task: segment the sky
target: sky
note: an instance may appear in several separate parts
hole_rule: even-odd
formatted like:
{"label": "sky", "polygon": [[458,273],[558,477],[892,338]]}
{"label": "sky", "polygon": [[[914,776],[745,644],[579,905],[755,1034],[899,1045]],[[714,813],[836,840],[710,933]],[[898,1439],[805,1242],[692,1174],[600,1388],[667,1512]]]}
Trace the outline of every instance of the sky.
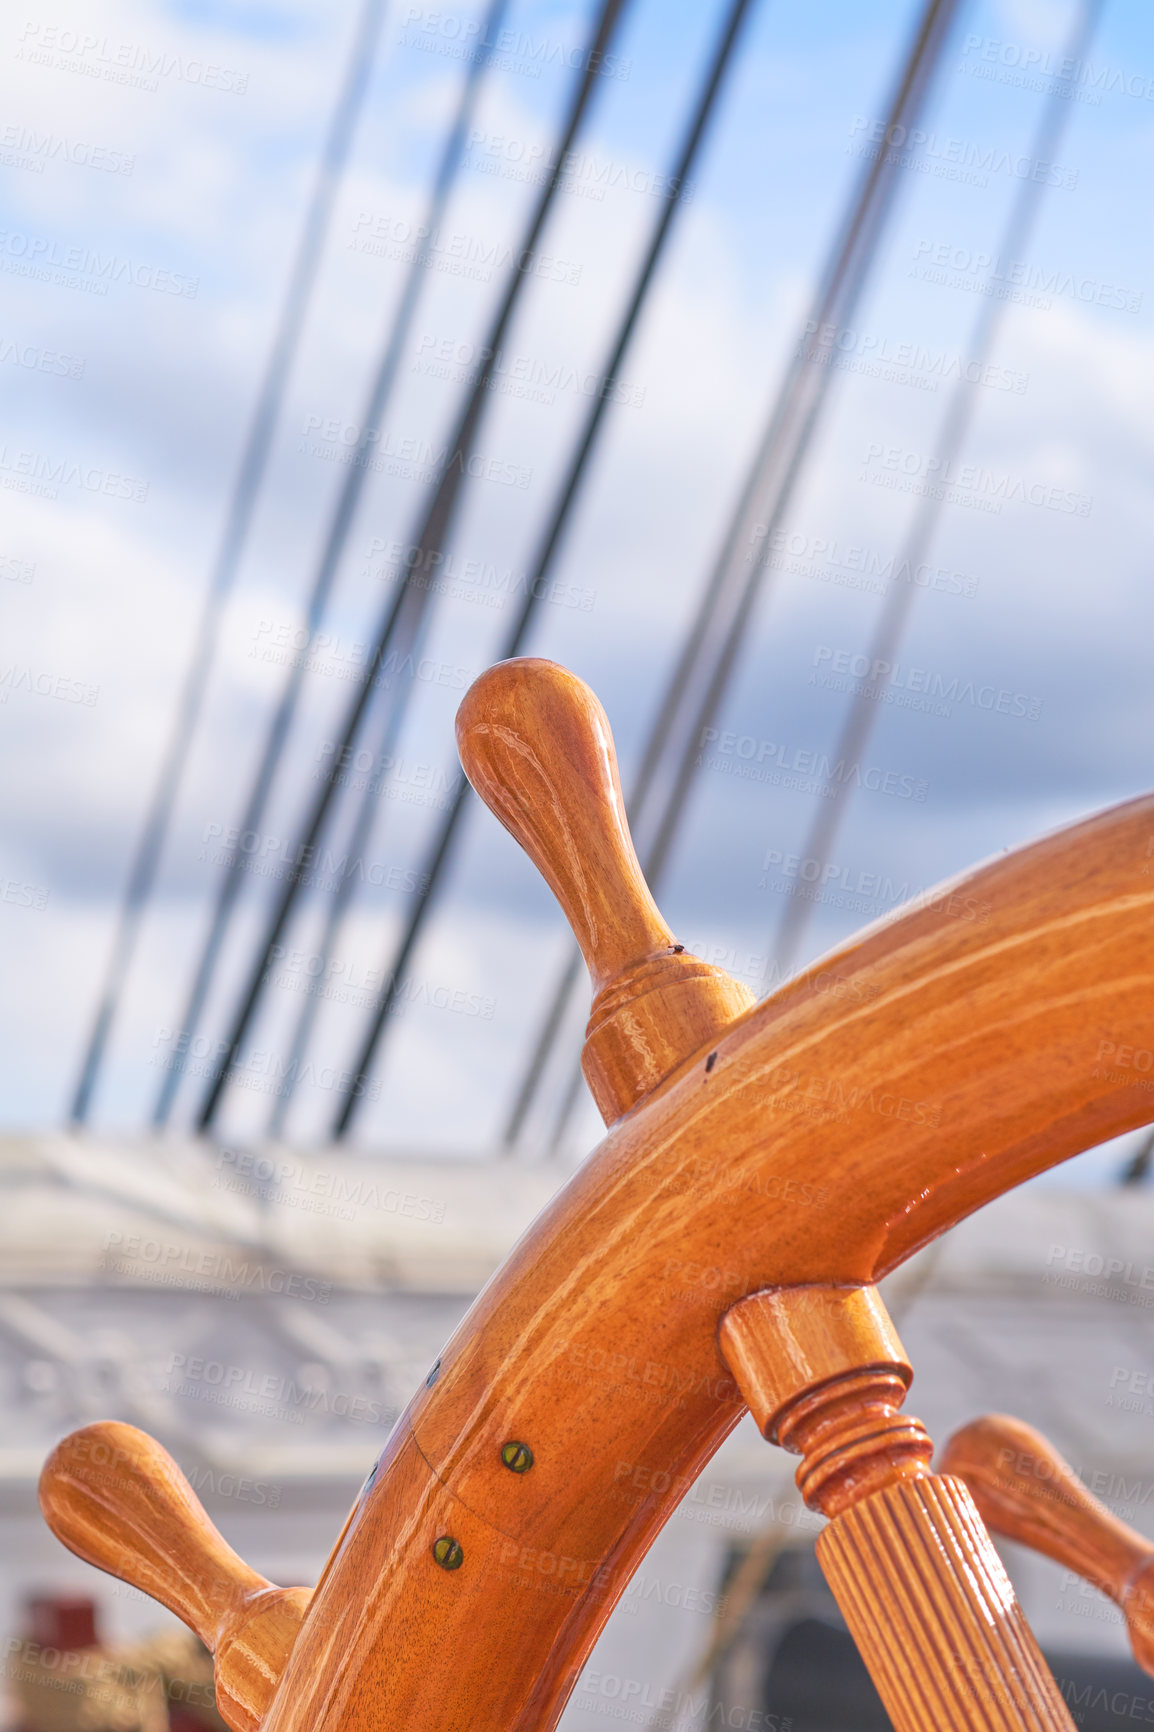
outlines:
{"label": "sky", "polygon": [[[764,992],[781,914],[811,871],[804,850],[819,793],[755,770],[816,762],[834,750],[960,375],[976,376],[970,419],[862,766],[873,772],[845,803],[834,869],[808,920],[799,961],[809,960],[906,896],[1150,786],[1154,229],[1154,16],[1139,0],[1108,0],[1066,102],[1053,152],[1034,147],[1075,19],[1069,0],[964,2],[912,141],[882,245],[850,326],[837,331],[828,400],[717,718],[658,899],[681,940]],[[47,1130],[63,1122],[109,957],[120,899],[174,714],[359,6],[24,0],[0,24],[0,727],[4,734],[2,1124]],[[202,1028],[182,1036],[181,1010],[268,724],[297,646],[316,559],[476,39],[482,8],[387,7],[154,896],[102,1072],[92,1122],[104,1133],[142,1130],[167,1065],[184,1056],[175,1127],[186,1126],[443,448],[580,65],[589,5],[511,0],[261,835],[248,851],[240,909]],[[803,325],[832,238],[876,137],[917,10],[908,0],[757,0],[612,404],[527,649],[573,667],[599,693],[616,735],[627,786]],[[629,0],[508,338],[410,689],[403,730],[381,771],[375,711],[354,770],[382,795],[287,1122],[292,1139],[324,1138],[454,765],[452,719],[464,688],[496,655],[660,199],[722,8]],[[494,819],[477,806],[409,975],[356,1128],[364,1148],[484,1154],[496,1145],[567,947],[552,896]],[[357,777],[344,789],[321,872],[285,944],[221,1120],[222,1134],[263,1136],[355,813]],[[548,1144],[587,1001],[531,1121],[526,1158]],[[1010,211],[1025,179],[1042,182],[1036,220],[1020,259],[1001,256]],[[572,1158],[597,1138],[591,1104],[579,1102],[564,1148]],[[987,354],[976,333],[993,286],[1002,315]],[[1114,1174],[1125,1150],[1084,1158],[1087,1183]]]}

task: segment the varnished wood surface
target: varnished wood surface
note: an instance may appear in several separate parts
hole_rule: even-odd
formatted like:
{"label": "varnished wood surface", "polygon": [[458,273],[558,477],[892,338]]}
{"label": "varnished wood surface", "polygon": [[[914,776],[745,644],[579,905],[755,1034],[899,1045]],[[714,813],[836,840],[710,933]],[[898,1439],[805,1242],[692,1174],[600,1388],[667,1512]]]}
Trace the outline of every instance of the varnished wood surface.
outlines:
{"label": "varnished wood surface", "polygon": [[473,683],[457,711],[456,732],[460,758],[472,785],[526,851],[547,880],[570,923],[586,961],[596,994],[638,958],[667,953],[676,941],[652,897],[638,863],[627,824],[611,730],[603,708],[588,687],[567,669],[537,658],[517,658],[490,668]]}
{"label": "varnished wood surface", "polygon": [[1074,1732],[1074,1722],[1045,1663],[965,1485],[955,1478],[927,1474],[880,1491],[829,1524],[816,1542],[819,1561],[897,1732]]}
{"label": "varnished wood surface", "polygon": [[246,1566],[213,1526],[176,1462],[156,1441],[134,1427],[117,1422],[97,1422],[70,1435],[53,1450],[41,1474],[38,1497],[46,1520],[61,1541],[87,1562],[132,1583],[180,1616],[214,1654],[217,1701],[222,1715],[235,1732],[256,1732],[275,1690],[311,1595],[306,1588],[280,1589]]}
{"label": "varnished wood surface", "polygon": [[[1154,820],[1152,799],[1120,807],[953,881],[950,894],[879,924],[831,953],[700,1051],[622,1120],[526,1235],[447,1345],[436,1380],[418,1393],[328,1567],[268,1718],[268,1732],[447,1732],[466,1721],[480,1732],[524,1732],[552,1725],[610,1609],[660,1527],[744,1409],[716,1342],[721,1315],[740,1297],[784,1284],[870,1284],[952,1223],[1041,1169],[1148,1120],[1154,1112],[1132,1053],[1154,1049],[1153,883],[1142,872]],[[431,1532],[460,1541],[460,1568],[442,1571],[426,1541]],[[502,1466],[501,1446],[512,1439],[530,1446],[535,1463],[519,1476]],[[525,805],[547,801],[551,790],[525,772]],[[954,915],[982,902],[989,912],[981,924]],[[581,906],[596,908],[596,891],[579,885]],[[554,859],[549,867],[564,896],[567,882]]]}
{"label": "varnished wood surface", "polygon": [[931,1473],[932,1442],[920,1421],[901,1412],[912,1369],[880,1295],[874,1287],[782,1287],[741,1299],[722,1318],[718,1344],[763,1434],[803,1457],[796,1480],[807,1506],[831,1518],[820,1536],[816,1555],[897,1732],[966,1732],[979,1725],[989,1732],[1069,1732],[1072,1723],[963,1481]]}
{"label": "varnished wood surface", "polygon": [[746,1405],[766,1438],[802,1457],[795,1480],[807,1506],[832,1518],[899,1479],[927,1474],[934,1447],[921,1421],[901,1411],[913,1371],[879,1293],[875,1287],[799,1286],[763,1291],[738,1301],[720,1320],[719,1347]]}
{"label": "varnished wood surface", "polygon": [[462,763],[473,786],[543,872],[570,922],[589,969],[595,995],[587,1028],[581,1068],[605,1122],[615,1121],[704,1043],[714,1039],[755,1002],[749,987],[683,949],[657,909],[637,861],[626,818],[612,736],[605,713],[592,691],[567,669],[539,658],[516,658],[491,667],[472,685],[457,713],[457,740]]}
{"label": "varnished wood surface", "polygon": [[1038,1431],[1006,1415],[990,1415],[970,1423],[951,1438],[942,1456],[942,1471],[964,1478],[987,1525],[994,1531],[1036,1550],[1086,1578],[1116,1602],[1124,1611],[1135,1659],[1154,1675],[1154,1543],[1124,1524],[1090,1494],[1065,1461]]}
{"label": "varnished wood surface", "polygon": [[781,1287],[740,1300],[723,1315],[719,1331],[719,1347],[762,1434],[770,1441],[779,1443],[778,1424],[787,1407],[830,1381],[871,1368],[895,1373],[905,1389],[912,1379],[912,1367],[876,1287],[809,1285]]}

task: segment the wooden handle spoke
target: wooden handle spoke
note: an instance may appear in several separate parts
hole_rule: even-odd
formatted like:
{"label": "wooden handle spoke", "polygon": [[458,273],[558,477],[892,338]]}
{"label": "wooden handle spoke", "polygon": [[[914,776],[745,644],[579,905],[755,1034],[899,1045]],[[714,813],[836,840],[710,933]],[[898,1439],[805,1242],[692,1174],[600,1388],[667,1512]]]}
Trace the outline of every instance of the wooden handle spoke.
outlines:
{"label": "wooden handle spoke", "polygon": [[1029,1546],[1086,1578],[1120,1606],[1125,1615],[1135,1659],[1154,1675],[1154,1545],[1113,1516],[1082,1484],[1069,1466],[1038,1431],[1008,1416],[988,1415],[966,1426],[949,1440],[941,1465],[942,1471],[965,1480],[988,1526],[1011,1540]]}
{"label": "wooden handle spoke", "polygon": [[40,1509],[56,1536],[82,1559],[146,1592],[181,1618],[215,1655],[218,1706],[234,1732],[255,1732],[286,1662],[310,1596],[306,1588],[280,1589],[246,1565],[215,1529],[178,1465],[154,1439],[130,1425],[102,1421],[69,1435],[53,1450],[40,1476]]}
{"label": "wooden handle spoke", "polygon": [[670,951],[675,941],[649,893],[629,834],[612,735],[604,710],[592,691],[573,674],[549,661],[521,658],[495,665],[473,684],[459,708],[456,727],[461,761],[472,785],[537,865],[566,913],[598,991],[629,963]]}
{"label": "wooden handle spoke", "polygon": [[956,1477],[930,1473],[931,1441],[920,1421],[898,1413],[913,1373],[877,1288],[813,1285],[767,1289],[738,1301],[722,1318],[718,1346],[766,1439],[803,1456],[795,1479],[807,1505],[831,1518],[817,1541],[817,1558],[897,1732],[1073,1732],[1073,1724],[967,1489]]}
{"label": "wooden handle spoke", "polygon": [[471,686],[457,713],[457,741],[462,764],[473,787],[533,860],[553,890],[575,934],[591,976],[595,997],[582,1061],[588,1083],[607,1122],[617,1118],[754,1003],[752,992],[722,971],[684,952],[659,912],[641,870],[629,832],[611,732],[603,708],[588,687],[565,668],[538,658],[518,658],[492,666]]}

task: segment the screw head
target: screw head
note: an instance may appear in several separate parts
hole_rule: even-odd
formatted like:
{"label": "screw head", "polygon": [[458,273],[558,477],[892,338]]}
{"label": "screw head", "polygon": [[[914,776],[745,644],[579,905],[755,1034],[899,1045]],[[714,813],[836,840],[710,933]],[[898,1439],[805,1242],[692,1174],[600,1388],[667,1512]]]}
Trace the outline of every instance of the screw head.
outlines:
{"label": "screw head", "polygon": [[511,1440],[503,1445],[500,1453],[503,1465],[514,1473],[522,1474],[528,1471],[534,1464],[534,1455],[529,1446],[519,1441]]}
{"label": "screw head", "polygon": [[435,1362],[428,1374],[425,1381],[426,1387],[432,1387],[437,1380],[439,1376],[441,1368],[441,1360],[439,1357]]}
{"label": "screw head", "polygon": [[444,1535],[437,1538],[432,1547],[432,1553],[435,1560],[442,1568],[452,1571],[458,1569],[463,1562],[463,1550],[459,1542],[451,1536]]}

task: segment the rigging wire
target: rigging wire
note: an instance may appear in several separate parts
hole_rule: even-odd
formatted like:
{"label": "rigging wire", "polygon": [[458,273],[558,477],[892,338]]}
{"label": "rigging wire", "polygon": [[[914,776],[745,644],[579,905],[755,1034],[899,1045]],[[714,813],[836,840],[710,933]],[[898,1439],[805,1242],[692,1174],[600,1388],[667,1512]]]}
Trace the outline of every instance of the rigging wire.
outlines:
{"label": "rigging wire", "polygon": [[113,948],[70,1107],[69,1122],[78,1127],[87,1121],[160,863],[216,653],[223,613],[243,554],[265,472],[289,374],[296,353],[356,122],[363,106],[384,11],[384,0],[364,0],[347,67],[333,113],[300,237],[279,322],[246,439],[176,715],[124,891]]}
{"label": "rigging wire", "polygon": [[[558,553],[629,347],[677,214],[684,200],[684,191],[713,114],[752,0],[731,0],[689,122],[666,180],[663,203],[600,376],[601,383],[580,431],[534,559],[524,600],[496,658],[502,660],[518,655],[545,587],[545,580]],[[364,1094],[411,957],[449,863],[469,793],[467,780],[458,772],[450,797],[450,802],[419,879],[415,903],[384,977],[385,984],[371,1011],[365,1036],[350,1071],[356,1081],[335,1116],[332,1133],[338,1141],[347,1135]]]}
{"label": "rigging wire", "polygon": [[[976,406],[981,366],[990,355],[1010,302],[995,293],[982,301],[969,351],[977,365],[965,369],[956,380],[937,440],[932,474],[948,476],[970,428]],[[1019,182],[990,279],[992,283],[1000,266],[1017,264],[1025,253],[1041,202],[1045,182],[1031,178]],[[893,584],[886,598],[870,647],[870,666],[882,660],[893,663],[910,616],[917,586],[911,581]],[[912,572],[926,560],[940,517],[946,489],[934,487],[920,499],[896,570]],[[828,799],[821,801],[803,846],[802,857],[826,862],[846,812],[846,779],[834,778]],[[1048,96],[1032,147],[1035,161],[1053,162],[1069,114],[1072,77],[1056,79]],[[865,747],[879,707],[867,694],[868,686],[855,693],[835,748],[835,762],[856,763]],[[792,968],[806,930],[812,904],[801,897],[787,898],[772,954],[782,972]],[[1082,64],[1104,0],[1082,0],[1062,64],[1072,67]]]}
{"label": "rigging wire", "polygon": [[[321,1002],[320,989],[327,977],[327,968],[355,890],[355,867],[369,841],[378,793],[370,776],[349,839],[347,859],[330,902],[318,951],[319,962],[315,976],[317,990],[305,994],[293,1033],[283,1077],[275,1098],[267,1132],[271,1138],[280,1139]],[[488,64],[508,0],[493,0],[480,36],[484,51],[474,59],[438,176],[437,188],[421,228],[431,239],[442,218],[451,184],[461,161],[479,90],[481,76]],[[416,309],[420,277],[428,251],[424,241],[420,251],[414,259],[406,292],[389,345],[391,356],[382,363],[382,373],[387,370],[391,384]],[[391,755],[406,694],[399,692],[397,703],[389,707],[385,728],[374,754],[374,762],[383,762]],[[343,540],[351,526],[352,511],[345,511]],[[411,649],[400,651],[395,659],[400,666]],[[376,408],[377,421],[383,416],[384,399]]]}
{"label": "rigging wire", "polygon": [[[322,935],[315,951],[314,990],[306,991],[292,1036],[283,1079],[279,1085],[268,1127],[268,1136],[275,1140],[281,1137],[321,1003],[321,992],[328,977],[329,965],[355,894],[358,862],[362,862],[378,810],[379,779],[369,775],[348,841],[347,854],[325,917]],[[404,718],[409,689],[390,684],[386,690],[384,723],[371,757],[375,766],[391,761]],[[417,659],[430,622],[431,608],[416,625],[416,639],[401,646],[396,655],[399,667],[408,658]]]}
{"label": "rigging wire", "polygon": [[[843,328],[852,318],[881,243],[901,173],[897,155],[881,148],[867,165],[855,187],[774,402],[769,421],[658,710],[626,805],[643,870],[655,890],[663,874],[700,753],[700,744],[724,694],[751,613],[769,567],[758,558],[758,542],[771,536],[789,507],[825,403],[832,372],[832,352],[821,333]],[[918,119],[958,10],[960,0],[926,0],[888,105],[883,138],[907,137]],[[504,1135],[505,1147],[513,1148],[521,1136],[581,972],[575,951],[564,966],[516,1094]],[[580,1071],[574,1065],[551,1136],[551,1149],[558,1148],[579,1095]]]}
{"label": "rigging wire", "polygon": [[[258,833],[296,713],[308,665],[308,648],[320,628],[369,471],[368,458],[389,401],[420,294],[429,257],[457,177],[481,85],[508,0],[491,0],[481,36],[482,49],[473,58],[434,180],[415,253],[360,418],[358,440],[342,480],[313,581],[305,618],[306,647],[292,660],[237,833],[238,842],[231,848],[196,973],[178,1027],[189,1040],[200,1024],[244,880],[240,838]],[[165,1072],[153,1111],[152,1124],[159,1129],[168,1122],[182,1075],[174,1066]]]}
{"label": "rigging wire", "polygon": [[[419,533],[413,537],[413,547],[425,569],[445,545],[489,395],[494,366],[530,272],[517,267],[507,287],[482,352],[488,356],[473,385],[448,447],[450,454],[442,469]],[[305,863],[314,855],[337,789],[340,770],[359,733],[387,646],[395,634],[408,632],[424,612],[431,592],[405,580],[379,621],[371,657],[359,675],[336,749],[331,755],[292,858]],[[258,957],[250,972],[225,1041],[226,1053],[206,1092],[197,1119],[197,1129],[204,1133],[212,1127],[261,997],[274,950],[293,913],[303,878],[302,866],[293,867],[268,921]],[[582,57],[582,72],[559,141],[553,152],[549,178],[538,199],[517,258],[522,260],[533,253],[564,178],[566,161],[596,85],[604,58],[626,0],[602,0],[589,44]]]}

